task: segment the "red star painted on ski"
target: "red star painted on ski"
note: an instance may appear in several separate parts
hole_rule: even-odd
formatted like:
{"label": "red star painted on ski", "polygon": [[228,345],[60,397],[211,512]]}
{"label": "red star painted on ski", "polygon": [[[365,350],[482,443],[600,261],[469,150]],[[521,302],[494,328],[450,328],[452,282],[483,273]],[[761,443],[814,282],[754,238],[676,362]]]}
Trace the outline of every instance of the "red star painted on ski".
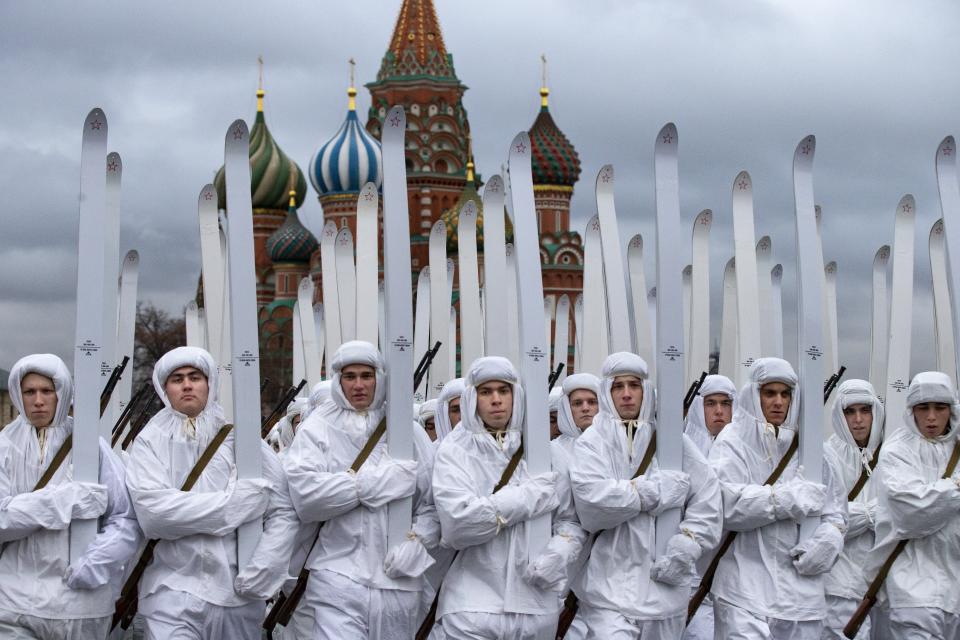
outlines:
{"label": "red star painted on ski", "polygon": [[903,211],[907,213],[911,212],[912,211],[912,207],[909,203],[905,203],[903,206]]}
{"label": "red star painted on ski", "polygon": [[600,178],[603,183],[609,183],[611,178],[609,172],[605,172],[601,174]]}
{"label": "red star painted on ski", "polygon": [[934,231],[935,235],[942,235],[943,231],[943,227],[942,223],[938,223],[934,228]]}
{"label": "red star painted on ski", "polygon": [[711,216],[709,215],[704,215],[701,220],[700,224],[703,226],[706,226],[710,224],[711,220]]}
{"label": "red star painted on ski", "polygon": [[499,185],[495,184],[488,187],[492,194],[493,193],[499,193],[500,189]]}
{"label": "red star painted on ski", "polygon": [[330,237],[334,235],[334,231],[332,229],[328,229],[324,232],[325,236]]}
{"label": "red star painted on ski", "polygon": [[117,162],[115,161],[112,161],[108,162],[107,167],[108,171],[112,172],[116,172],[117,168]]}
{"label": "red star painted on ski", "polygon": [[952,154],[953,150],[954,149],[950,146],[948,145],[943,148],[943,155],[945,156],[949,156]]}
{"label": "red star painted on ski", "polygon": [[366,192],[363,197],[367,201],[371,201],[373,198],[373,194],[369,192]]}
{"label": "red star painted on ski", "polygon": [[809,155],[809,154],[811,150],[811,146],[808,144],[804,144],[801,148],[801,153],[804,155]]}
{"label": "red star painted on ski", "polygon": [[599,222],[598,221],[594,221],[591,228],[593,229],[591,230],[599,230],[600,228]]}
{"label": "red star painted on ski", "polygon": [[517,152],[522,154],[527,152],[526,151],[526,147],[523,143],[522,141],[515,146]]}
{"label": "red star painted on ski", "polygon": [[95,119],[95,120],[91,122],[91,130],[101,130],[102,122],[97,119]]}
{"label": "red star painted on ski", "polygon": [[663,134],[662,139],[663,143],[668,144],[672,144],[673,138],[672,134]]}
{"label": "red star painted on ski", "polygon": [[243,136],[243,132],[242,127],[238,126],[234,129],[233,133],[233,137],[236,141],[237,140],[241,139]]}
{"label": "red star painted on ski", "polygon": [[393,115],[395,116],[391,117],[389,121],[391,126],[395,128],[399,126],[400,122],[400,119],[398,115]]}
{"label": "red star painted on ski", "polygon": [[208,201],[213,199],[213,194],[209,191],[204,194],[204,199]]}
{"label": "red star painted on ski", "polygon": [[741,179],[738,183],[739,189],[742,190],[747,190],[749,186],[749,182],[745,179]]}

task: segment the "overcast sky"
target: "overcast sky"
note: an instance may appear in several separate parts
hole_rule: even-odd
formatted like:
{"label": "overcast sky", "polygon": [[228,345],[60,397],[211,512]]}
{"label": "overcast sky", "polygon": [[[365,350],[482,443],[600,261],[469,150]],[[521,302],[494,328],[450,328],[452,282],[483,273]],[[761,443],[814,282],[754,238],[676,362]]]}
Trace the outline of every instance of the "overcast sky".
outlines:
{"label": "overcast sky", "polygon": [[[794,146],[808,132],[818,136],[814,189],[824,212],[824,257],[838,262],[841,359],[855,376],[867,375],[871,263],[878,246],[892,242],[893,212],[903,193],[918,199],[912,372],[935,366],[927,238],[939,212],[933,158],[942,137],[960,132],[957,68],[960,4],[946,0],[909,2],[808,0],[802,3],[743,0],[559,0],[466,2],[435,0],[443,34],[466,92],[478,170],[488,176],[498,171],[512,136],[531,125],[537,113],[541,53],[548,55],[551,113],[579,151],[584,170],[574,196],[573,228],[582,229],[593,210],[595,173],[607,162],[616,165],[618,214],[623,241],[640,231],[648,242],[648,279],[653,271],[653,141],[660,126],[671,120],[679,126],[681,203],[687,225],[703,207],[715,210],[711,249],[713,333],[718,336],[722,268],[733,252],[730,189],[739,170],[749,170],[754,182],[757,236],[772,235],[775,260],[783,263],[788,355],[795,346],[795,263],[791,166]],[[29,352],[52,350],[72,365],[80,143],[81,125],[90,107],[101,106],[109,119],[109,147],[124,158],[121,253],[135,247],[141,255],[140,296],[178,315],[194,291],[200,269],[195,197],[222,163],[223,135],[233,118],[254,119],[258,55],[265,57],[266,120],[278,144],[306,171],[311,155],[337,130],[345,114],[349,56],[357,60],[358,83],[373,80],[390,37],[401,0],[354,0],[350,2],[35,2],[9,0],[0,4],[0,221],[0,368]],[[301,218],[317,232],[322,212],[312,187]],[[358,107],[365,117],[370,95],[361,88]]]}

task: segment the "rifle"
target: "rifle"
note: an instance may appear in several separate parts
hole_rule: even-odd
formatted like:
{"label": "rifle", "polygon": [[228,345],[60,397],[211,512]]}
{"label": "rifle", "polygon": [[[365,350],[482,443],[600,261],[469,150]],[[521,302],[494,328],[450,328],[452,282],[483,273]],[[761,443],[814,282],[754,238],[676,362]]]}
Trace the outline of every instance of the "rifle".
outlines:
{"label": "rifle", "polygon": [[551,372],[548,378],[548,393],[551,392],[565,367],[565,363],[560,362],[555,370]]}
{"label": "rifle", "polygon": [[129,401],[121,413],[111,431],[111,447],[115,447],[126,427],[129,424],[133,409],[142,401],[142,399],[152,385],[151,381],[145,381],[140,386],[137,391]]}
{"label": "rifle", "polygon": [[[36,491],[45,487],[53,477],[72,449],[72,432],[64,441],[52,459],[50,463],[32,490]],[[124,356],[122,363],[114,368],[100,396],[100,418],[104,414],[114,390],[129,360],[129,356]]]}
{"label": "rifle", "polygon": [[831,375],[825,383],[824,388],[824,403],[826,403],[834,389],[838,386],[839,382],[846,370],[846,366],[841,366],[837,372]]}
{"label": "rifle", "polygon": [[[689,625],[699,607],[712,588],[712,583],[720,561],[732,545],[737,535],[737,531],[730,531],[726,535],[704,574],[699,586],[689,602],[687,620],[685,624]],[[774,485],[785,470],[799,446],[799,433],[796,432],[787,450],[770,476],[765,480],[764,485]]]}
{"label": "rifle", "polygon": [[[159,539],[153,539],[148,541],[136,564],[122,587],[121,594],[115,605],[115,610],[111,625],[111,632],[119,623],[124,631],[129,627],[137,611],[138,599],[138,585],[143,574],[153,559],[154,551]],[[207,465],[233,428],[233,424],[225,424],[218,432],[207,446],[195,464],[181,487],[181,491],[187,492],[191,490]]]}
{"label": "rifle", "polygon": [[301,379],[300,383],[296,386],[291,386],[275,406],[271,412],[262,420],[261,427],[261,439],[266,438],[272,428],[279,418],[286,410],[306,384],[306,379]]}
{"label": "rifle", "polygon": [[[877,601],[877,595],[894,563],[908,543],[909,539],[901,539],[884,562],[874,578],[856,611],[843,629],[844,636],[850,639],[855,638],[868,614]],[[941,479],[947,479],[951,477],[960,459],[960,442],[955,442],[951,455]]]}
{"label": "rifle", "polygon": [[[440,585],[438,585],[435,595],[426,615],[415,635],[415,640],[427,640],[435,624],[440,594]],[[523,456],[524,450],[522,441],[518,448],[511,457],[492,493],[496,493],[508,483]],[[563,362],[559,363],[556,372],[556,377],[552,373],[548,382],[551,389],[564,366]],[[451,566],[459,554],[459,549],[454,555],[451,561]],[[655,436],[652,440],[655,444]]]}
{"label": "rifle", "polygon": [[154,407],[159,397],[154,393],[147,395],[142,405],[138,408],[138,412],[130,421],[131,425],[129,430],[122,443],[121,448],[126,450],[155,413]]}
{"label": "rifle", "polygon": [[[321,522],[297,578],[296,584],[288,596],[281,592],[271,607],[262,625],[270,638],[277,625],[286,626],[290,620],[305,592],[311,571],[306,567],[310,556],[319,538],[323,523]],[[349,468],[356,474],[386,432],[386,416],[384,416],[366,442]],[[417,366],[414,376],[414,390],[419,386],[427,372],[442,343],[438,340],[434,346],[425,353]]]}
{"label": "rifle", "polygon": [[268,377],[264,377],[261,381],[260,388],[259,390],[261,394],[263,393],[267,386],[270,382],[270,380]]}
{"label": "rifle", "polygon": [[708,374],[705,370],[700,375],[699,379],[693,382],[688,389],[683,401],[683,416],[686,417],[690,407],[700,390]]}

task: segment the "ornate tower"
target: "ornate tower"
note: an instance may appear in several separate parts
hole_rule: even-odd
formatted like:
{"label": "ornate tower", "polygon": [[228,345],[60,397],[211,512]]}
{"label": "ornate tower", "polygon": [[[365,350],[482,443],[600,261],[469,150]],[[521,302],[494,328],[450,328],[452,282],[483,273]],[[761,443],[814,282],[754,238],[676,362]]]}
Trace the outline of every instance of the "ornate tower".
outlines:
{"label": "ornate tower", "polygon": [[[250,134],[249,151],[254,233],[255,265],[257,281],[257,301],[260,308],[273,300],[275,292],[273,265],[266,247],[267,238],[280,227],[287,215],[288,192],[294,191],[296,208],[301,207],[306,195],[306,180],[298,165],[283,152],[275,141],[265,123],[263,106],[265,92],[262,88],[262,72],[260,85],[257,91],[257,114]],[[218,195],[218,208],[226,209],[225,175],[223,166],[217,171],[214,182]]]}
{"label": "ornate tower", "polygon": [[458,200],[467,183],[467,170],[469,121],[461,100],[467,88],[456,76],[452,57],[446,49],[432,0],[403,0],[388,49],[383,58],[376,80],[367,84],[372,100],[366,128],[379,139],[387,110],[393,105],[404,105],[407,114],[406,157],[411,238],[412,267],[415,271],[427,263],[429,231],[433,223]]}

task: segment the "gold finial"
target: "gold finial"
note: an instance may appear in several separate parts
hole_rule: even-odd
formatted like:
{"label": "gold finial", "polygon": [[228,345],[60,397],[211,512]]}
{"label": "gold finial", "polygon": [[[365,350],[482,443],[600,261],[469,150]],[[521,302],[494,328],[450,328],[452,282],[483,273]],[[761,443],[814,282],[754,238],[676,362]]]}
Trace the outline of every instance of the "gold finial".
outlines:
{"label": "gold finial", "polygon": [[348,61],[350,68],[350,78],[348,90],[348,108],[351,112],[356,110],[356,98],[357,92],[354,83],[355,60],[351,57]]}
{"label": "gold finial", "polygon": [[474,171],[475,167],[473,159],[472,148],[472,136],[468,131],[467,136],[467,155],[468,157],[466,167],[466,180],[468,184],[475,182],[475,178]]}
{"label": "gold finial", "polygon": [[263,112],[263,100],[265,93],[263,87],[263,70],[264,64],[262,55],[258,57],[259,74],[257,96],[257,112]]}
{"label": "gold finial", "polygon": [[292,208],[296,208],[296,191],[294,190],[290,190],[289,193],[289,207]]}
{"label": "gold finial", "polygon": [[549,90],[547,86],[547,60],[545,54],[541,54],[542,72],[542,78],[541,87],[539,92],[541,97],[541,108],[547,108],[548,104],[548,100]]}

